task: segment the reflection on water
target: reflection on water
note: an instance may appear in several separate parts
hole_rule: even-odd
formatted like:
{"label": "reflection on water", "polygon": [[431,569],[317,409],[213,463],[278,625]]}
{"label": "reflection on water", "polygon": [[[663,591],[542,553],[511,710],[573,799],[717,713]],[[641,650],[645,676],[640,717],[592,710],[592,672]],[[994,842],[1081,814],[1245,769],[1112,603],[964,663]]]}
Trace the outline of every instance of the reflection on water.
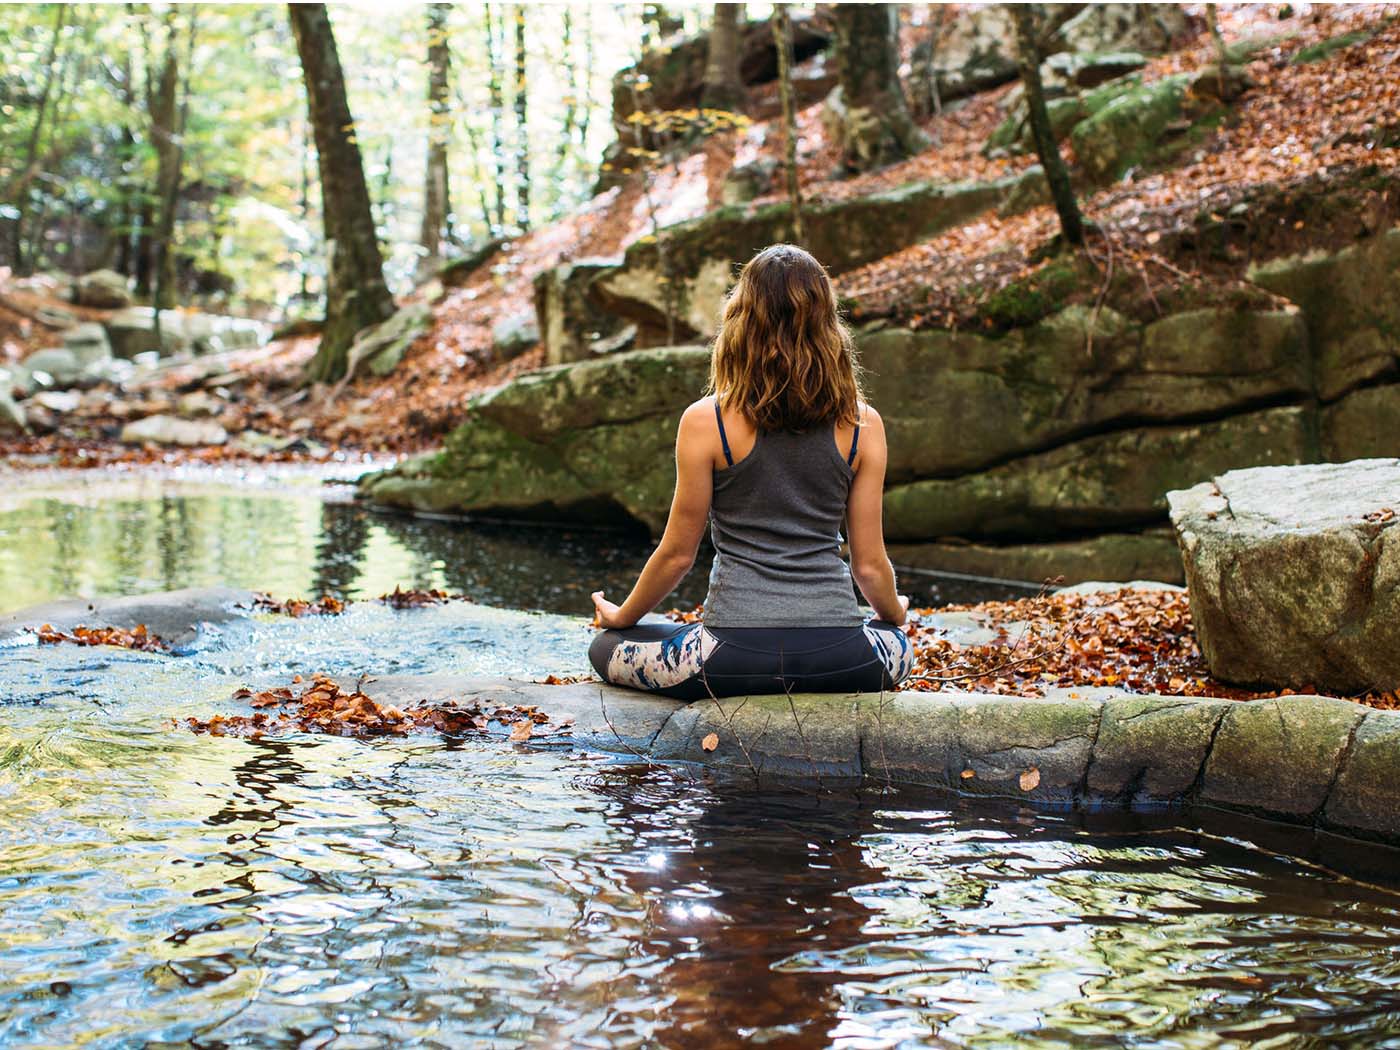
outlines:
{"label": "reflection on water", "polygon": [[[588,593],[601,587],[615,595],[626,594],[652,547],[644,533],[553,529],[514,525],[471,524],[376,514],[350,502],[351,490],[344,484],[329,489],[312,476],[290,481],[208,472],[194,477],[106,476],[91,473],[48,484],[26,477],[7,479],[14,487],[0,496],[0,612],[60,596],[104,596],[219,584],[265,590],[280,596],[374,597],[397,586],[448,589],[496,606],[591,614]],[[917,605],[1024,594],[1019,588],[912,575],[906,581]],[[671,600],[687,608],[703,600],[710,557],[707,549]]]}
{"label": "reflection on water", "polygon": [[11,1047],[659,1047],[693,1050],[751,1045],[787,1048],[1400,1046],[1400,894],[1201,832],[1066,818],[898,796],[761,793],[687,770],[480,741],[208,738],[173,730],[170,718],[222,708],[235,684],[283,681],[290,672],[389,670],[546,674],[582,660],[577,619],[459,605],[404,613],[360,604],[338,619],[230,624],[184,658],[72,647],[8,649],[0,662],[0,1046]]}

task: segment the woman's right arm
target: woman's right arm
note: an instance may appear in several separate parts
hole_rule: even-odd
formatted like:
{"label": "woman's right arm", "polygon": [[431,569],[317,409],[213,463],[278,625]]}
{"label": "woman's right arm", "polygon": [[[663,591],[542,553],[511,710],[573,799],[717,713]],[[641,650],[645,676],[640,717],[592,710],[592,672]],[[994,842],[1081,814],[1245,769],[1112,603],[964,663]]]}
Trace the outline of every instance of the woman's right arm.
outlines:
{"label": "woman's right arm", "polygon": [[909,599],[897,593],[894,572],[885,548],[882,523],[882,499],[887,460],[887,448],[883,422],[875,409],[866,406],[852,485],[848,503],[847,525],[852,575],[857,586],[880,620],[899,625],[905,622]]}

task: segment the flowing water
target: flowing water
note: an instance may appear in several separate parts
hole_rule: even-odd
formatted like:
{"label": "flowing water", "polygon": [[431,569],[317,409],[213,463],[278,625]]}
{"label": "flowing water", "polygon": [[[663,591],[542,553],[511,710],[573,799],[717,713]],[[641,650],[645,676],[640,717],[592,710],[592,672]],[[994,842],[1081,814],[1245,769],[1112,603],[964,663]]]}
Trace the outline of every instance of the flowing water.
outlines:
{"label": "flowing water", "polygon": [[[303,593],[320,579],[360,594],[429,581],[490,596],[494,601],[398,612],[367,602],[334,619],[238,621],[207,633],[182,657],[22,643],[0,650],[0,1047],[842,1047],[1400,1047],[1399,869],[1374,852],[1367,882],[1302,857],[1247,843],[1240,827],[1140,818],[1085,818],[871,791],[801,791],[548,746],[446,739],[208,738],[172,726],[174,717],[228,709],[235,686],[284,683],[293,672],[566,673],[580,668],[587,632],[580,619],[508,606],[573,608],[574,590],[511,578],[579,558],[631,572],[641,551],[601,555],[598,541],[452,530],[454,544],[429,542],[434,528],[323,510],[307,494],[97,494],[76,505],[47,494],[0,507],[6,604],[54,590],[60,563],[31,532],[72,511],[70,581],[101,589],[226,581]],[[168,520],[178,543],[127,534]],[[124,543],[131,554],[109,573],[96,558]],[[331,541],[331,522],[360,530],[354,542]]]}

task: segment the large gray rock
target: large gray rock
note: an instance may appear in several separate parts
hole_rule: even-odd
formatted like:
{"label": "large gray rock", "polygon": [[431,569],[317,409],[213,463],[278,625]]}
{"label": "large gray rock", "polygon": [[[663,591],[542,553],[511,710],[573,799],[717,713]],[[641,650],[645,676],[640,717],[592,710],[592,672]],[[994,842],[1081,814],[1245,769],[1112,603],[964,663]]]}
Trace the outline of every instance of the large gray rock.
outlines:
{"label": "large gray rock", "polygon": [[387,319],[358,333],[347,353],[347,381],[366,368],[376,376],[386,376],[395,369],[410,346],[431,327],[434,315],[430,304],[416,301],[402,307]]}
{"label": "large gray rock", "polygon": [[126,277],[111,270],[102,268],[74,279],[71,289],[71,299],[75,304],[88,307],[107,309],[118,309],[130,306],[132,301]]}
{"label": "large gray rock", "polygon": [[85,369],[95,363],[110,360],[112,356],[110,344],[105,329],[98,323],[84,323],[64,331],[63,336],[64,348],[72,353],[81,367]]}
{"label": "large gray rock", "polygon": [[76,383],[82,375],[83,364],[72,350],[65,348],[47,348],[32,353],[24,360],[23,365],[29,373],[41,385],[63,388],[69,387]]}
{"label": "large gray rock", "polygon": [[[999,4],[960,5],[939,37],[936,50],[930,57],[926,40],[915,45],[909,88],[915,100],[931,96],[930,70],[937,82],[939,97],[946,102],[1012,81],[1017,75],[1014,26],[1005,5]],[[1046,57],[1068,52],[1088,55],[1117,52],[1157,53],[1168,50],[1186,26],[1185,12],[1177,4],[1043,4],[1039,52]]]}
{"label": "large gray rock", "polygon": [[544,344],[547,364],[554,365],[587,360],[595,353],[594,348],[606,342],[628,325],[626,319],[606,310],[592,291],[593,280],[621,265],[621,258],[587,258],[561,264],[538,274],[534,280],[534,300],[540,340]]}
{"label": "large gray rock", "polygon": [[537,345],[541,337],[533,312],[503,317],[492,326],[492,354],[494,359],[500,361],[511,360]]}
{"label": "large gray rock", "polygon": [[165,415],[153,415],[124,425],[120,435],[120,441],[127,444],[151,444],[190,447],[216,446],[225,444],[228,440],[228,434],[220,424],[209,420],[191,420]]}
{"label": "large gray rock", "polygon": [[1059,34],[1065,50],[1073,52],[1101,52],[1129,50],[1155,54],[1169,51],[1190,27],[1184,5],[1171,3],[1123,4],[1084,4],[1079,12],[1062,27]]}
{"label": "large gray rock", "polygon": [[1371,459],[1348,463],[1237,470],[1168,497],[1184,563],[1198,641],[1213,675],[1225,681],[1251,685],[1322,689],[1343,694],[1400,687],[1400,459]]}
{"label": "large gray rock", "polygon": [[193,353],[201,354],[256,347],[266,340],[269,330],[261,323],[242,318],[180,310],[162,310],[159,320],[160,334],[157,338],[155,312],[149,307],[132,307],[116,312],[103,322],[114,356],[128,360],[143,352],[154,351],[162,354]]}

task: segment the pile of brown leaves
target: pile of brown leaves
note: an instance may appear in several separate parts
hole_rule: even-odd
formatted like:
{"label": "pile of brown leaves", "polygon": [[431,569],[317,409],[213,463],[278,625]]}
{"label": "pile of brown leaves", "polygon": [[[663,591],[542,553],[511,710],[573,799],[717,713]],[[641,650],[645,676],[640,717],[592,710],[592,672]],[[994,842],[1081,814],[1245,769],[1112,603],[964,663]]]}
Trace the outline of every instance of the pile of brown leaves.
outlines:
{"label": "pile of brown leaves", "polygon": [[398,610],[445,604],[454,600],[464,601],[468,600],[463,594],[453,595],[441,589],[411,589],[405,590],[396,585],[394,592],[381,595],[376,600]]}
{"label": "pile of brown leaves", "polygon": [[137,625],[134,629],[76,626],[71,633],[66,634],[45,623],[35,632],[40,644],[56,644],[64,642],[87,646],[113,646],[147,652],[165,652],[170,648],[167,642],[149,631],[145,625]]}
{"label": "pile of brown leaves", "polygon": [[[493,722],[512,727],[508,739],[519,743],[536,737],[568,734],[573,720],[565,719],[552,724],[549,716],[532,705],[487,706],[450,702],[431,704],[423,702],[404,708],[379,703],[361,690],[346,691],[333,678],[318,674],[297,694],[288,686],[255,693],[246,687],[235,692],[234,699],[247,699],[253,715],[216,715],[206,720],[189,717],[183,721],[195,733],[248,736],[255,739],[264,735],[300,732],[356,737],[401,735],[416,731],[434,731],[453,736],[485,735]],[[301,676],[295,677],[294,684],[301,684]]]}
{"label": "pile of brown leaves", "polygon": [[[1188,597],[1184,591],[1126,589],[1099,593],[1056,593],[1015,601],[948,607],[946,611],[965,611],[998,630],[998,638],[982,644],[957,645],[936,628],[915,621],[906,629],[915,647],[915,669],[904,689],[938,691],[946,687],[1013,696],[1040,697],[1051,687],[1113,687],[1136,693],[1227,698],[1240,700],[1259,699],[1315,690],[1250,690],[1228,685],[1212,678],[1195,641]],[[1371,707],[1400,708],[1400,694],[1392,692],[1348,697]]]}
{"label": "pile of brown leaves", "polygon": [[257,593],[252,606],[255,610],[298,618],[309,615],[341,615],[351,602],[327,595],[315,600],[298,599],[275,600],[267,593]]}

